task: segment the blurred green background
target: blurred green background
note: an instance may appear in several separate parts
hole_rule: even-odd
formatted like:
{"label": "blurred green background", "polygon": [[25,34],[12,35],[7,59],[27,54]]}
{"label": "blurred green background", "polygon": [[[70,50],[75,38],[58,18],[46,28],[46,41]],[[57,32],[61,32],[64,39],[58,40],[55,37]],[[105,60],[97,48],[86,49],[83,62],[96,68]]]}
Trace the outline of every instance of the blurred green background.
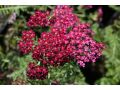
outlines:
{"label": "blurred green background", "polygon": [[[100,41],[105,43],[105,49],[102,56],[98,59],[96,63],[88,63],[85,68],[82,68],[78,66],[74,63],[66,64],[64,66],[56,68],[51,68],[50,66],[50,72],[47,79],[43,81],[37,80],[31,80],[27,79],[26,74],[26,67],[28,63],[32,60],[31,55],[27,55],[23,56],[20,53],[18,49],[17,43],[21,35],[21,31],[24,30],[29,29],[26,25],[26,21],[28,21],[29,17],[33,14],[35,10],[40,10],[44,11],[49,10],[53,10],[55,6],[49,6],[45,5],[47,6],[0,6],[0,84],[52,84],[58,84],[63,85],[67,84],[71,85],[72,84],[83,85],[92,84],[97,85],[95,84],[102,85],[106,85],[110,84],[114,85],[115,84],[119,85],[120,83],[120,6],[113,6],[109,5],[99,6],[94,6],[93,4],[92,8],[88,8],[87,6],[78,6],[80,5],[70,6],[74,8],[74,12],[79,18],[81,22],[88,22],[91,24],[91,28],[95,33],[94,39],[97,41]],[[103,14],[102,16],[98,18],[99,13],[98,10],[101,6]],[[38,30],[35,31],[37,32],[42,32],[42,29]]]}

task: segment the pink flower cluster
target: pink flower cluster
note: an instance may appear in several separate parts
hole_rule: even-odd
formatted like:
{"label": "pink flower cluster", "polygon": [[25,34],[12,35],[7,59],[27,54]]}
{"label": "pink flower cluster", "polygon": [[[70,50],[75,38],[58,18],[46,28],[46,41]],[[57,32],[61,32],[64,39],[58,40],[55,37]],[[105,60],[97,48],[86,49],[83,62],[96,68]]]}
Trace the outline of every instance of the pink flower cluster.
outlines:
{"label": "pink flower cluster", "polygon": [[[34,64],[31,64],[28,66],[27,75],[29,78],[44,79],[47,75],[48,70],[44,67],[48,67],[49,65],[56,66],[62,65],[66,63],[68,63],[72,60],[76,62],[81,66],[84,67],[86,62],[95,62],[98,57],[102,54],[102,49],[103,51],[104,45],[101,43],[97,43],[92,37],[94,34],[92,30],[90,28],[90,24],[80,22],[78,17],[73,13],[73,9],[68,6],[63,6],[65,5],[62,6],[57,6],[51,13],[38,11],[33,15],[30,18],[27,24],[30,27],[42,26],[42,27],[46,26],[50,27],[50,31],[48,32],[42,32],[39,39],[37,40],[38,44],[37,45],[33,43],[33,39],[35,36],[35,32],[34,32],[31,30],[27,31],[23,31],[22,36],[22,40],[20,40],[19,44],[19,48],[22,53],[23,51],[23,54],[26,54],[30,52],[31,50],[32,54],[32,58],[36,60],[36,62],[41,62],[42,67]],[[47,17],[51,17],[50,19]]]}
{"label": "pink flower cluster", "polygon": [[77,62],[80,66],[84,67],[86,62],[95,62],[96,59],[102,54],[102,50],[104,46],[103,45],[102,43],[98,43],[92,39],[93,32],[90,30],[89,24],[78,24],[77,26],[73,27],[73,28],[69,33],[67,36],[67,38],[72,49],[72,51],[71,56],[75,58]]}
{"label": "pink flower cluster", "polygon": [[55,18],[55,22],[53,26],[52,27],[59,29],[65,29],[66,30],[74,25],[78,22],[79,22],[79,18],[73,13],[73,8],[71,8],[67,6],[57,6],[53,11],[53,17]]}

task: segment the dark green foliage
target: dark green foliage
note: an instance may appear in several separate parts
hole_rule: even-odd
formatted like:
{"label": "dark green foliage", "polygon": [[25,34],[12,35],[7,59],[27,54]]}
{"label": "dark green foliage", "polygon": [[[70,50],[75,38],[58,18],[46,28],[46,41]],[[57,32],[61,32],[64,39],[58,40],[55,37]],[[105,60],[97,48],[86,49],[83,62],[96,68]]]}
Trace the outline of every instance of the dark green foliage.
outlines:
{"label": "dark green foliage", "polygon": [[119,17],[114,21],[113,25],[111,25],[105,28],[105,33],[104,37],[106,44],[107,42],[106,49],[104,52],[105,57],[106,55],[105,64],[105,65],[107,69],[107,71],[103,78],[100,79],[100,81],[99,79],[97,83],[100,84],[120,84],[120,17]]}

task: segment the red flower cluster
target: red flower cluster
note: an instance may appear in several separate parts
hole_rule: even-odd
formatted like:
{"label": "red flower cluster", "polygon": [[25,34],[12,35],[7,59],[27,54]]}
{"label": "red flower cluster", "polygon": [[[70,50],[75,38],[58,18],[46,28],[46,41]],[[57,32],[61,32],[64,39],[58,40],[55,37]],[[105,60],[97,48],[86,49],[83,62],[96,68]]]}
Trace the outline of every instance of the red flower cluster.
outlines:
{"label": "red flower cluster", "polygon": [[32,57],[37,60],[43,61],[43,58],[45,61],[44,57],[46,58],[46,62],[50,64],[51,65],[55,66],[63,64],[66,62],[69,62],[69,56],[71,52],[71,50],[70,46],[65,43],[66,42],[67,42],[65,34],[64,34],[60,32],[46,32],[46,33],[44,32],[39,39],[38,44],[33,51],[33,53]]}
{"label": "red flower cluster", "polygon": [[48,74],[48,69],[45,67],[40,66],[35,64],[36,63],[29,63],[27,71],[27,76],[31,79],[40,79],[41,80],[46,79],[46,78]]}
{"label": "red flower cluster", "polygon": [[32,30],[28,30],[30,31],[22,31],[22,40],[27,41],[27,40],[31,40],[31,39],[35,38],[35,32]]}
{"label": "red flower cluster", "polygon": [[45,12],[40,11],[36,11],[34,15],[32,15],[27,23],[27,26],[32,27],[41,26],[45,27],[43,26],[48,26],[49,24],[48,16],[50,15],[49,11]]}
{"label": "red flower cluster", "polygon": [[[90,25],[85,23],[81,23],[79,22],[79,18],[74,14],[73,14],[72,10],[73,9],[68,6],[58,6],[52,11],[54,12],[50,13],[54,15],[48,16],[51,15],[47,12],[36,11],[34,15],[33,14],[27,24],[31,27],[36,26],[49,26],[50,28],[50,32],[42,32],[40,37],[38,40],[38,44],[33,47],[33,40],[31,40],[35,37],[35,33],[32,31],[23,31],[22,36],[22,41],[19,42],[19,46],[20,50],[21,51],[25,54],[31,51],[32,51],[32,58],[36,60],[36,61],[40,61],[42,66],[34,65],[36,64],[31,64],[28,66],[27,75],[29,78],[44,79],[43,77],[46,77],[48,73],[48,71],[46,67],[49,65],[56,66],[62,65],[65,63],[70,62],[70,60],[74,60],[76,62],[81,66],[84,67],[86,62],[95,62],[98,57],[102,54],[102,50],[104,47],[105,46],[101,43],[98,43],[92,39],[93,34],[94,34],[92,30],[90,29]],[[48,17],[51,17],[49,20]],[[69,29],[69,33],[68,31]]]}
{"label": "red flower cluster", "polygon": [[27,31],[22,31],[22,38],[19,42],[19,47],[20,51],[24,54],[27,54],[31,51],[34,44],[33,42],[35,41],[31,40],[35,37],[35,32],[34,32],[31,30]]}

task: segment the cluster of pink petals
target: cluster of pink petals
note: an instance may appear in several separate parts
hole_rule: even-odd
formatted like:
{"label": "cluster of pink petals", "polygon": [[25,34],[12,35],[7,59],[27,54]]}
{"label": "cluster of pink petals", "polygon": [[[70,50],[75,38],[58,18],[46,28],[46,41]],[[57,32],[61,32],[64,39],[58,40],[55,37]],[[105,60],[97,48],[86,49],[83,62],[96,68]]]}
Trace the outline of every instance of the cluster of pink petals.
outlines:
{"label": "cluster of pink petals", "polygon": [[[47,26],[50,27],[50,31],[48,32],[42,32],[39,39],[37,40],[38,44],[33,45],[33,39],[35,36],[35,32],[34,32],[31,30],[27,31],[23,31],[22,35],[22,39],[19,43],[19,47],[21,52],[23,52],[23,54],[26,54],[30,52],[31,50],[32,54],[32,58],[36,60],[41,62],[43,66],[46,67],[49,65],[56,66],[62,65],[71,61],[72,60],[78,63],[80,66],[85,67],[85,63],[88,62],[95,62],[98,57],[102,54],[102,49],[103,51],[104,45],[101,43],[97,43],[95,40],[94,41],[92,36],[94,35],[93,31],[90,28],[90,24],[86,23],[82,23],[80,22],[78,17],[73,13],[73,9],[68,6],[64,5],[62,6],[58,6],[53,10],[51,14],[47,12],[43,12],[39,11],[35,12],[35,14],[31,16],[27,24],[30,27],[34,27],[39,26],[43,27]],[[31,67],[32,63],[30,66],[28,66],[27,76],[31,78],[37,77],[35,78],[40,79],[44,77],[39,74],[40,72],[44,74],[41,74],[47,76],[47,71],[46,69],[46,73],[43,73],[44,69],[42,72],[41,68],[43,68],[43,67],[32,65],[36,67],[32,68]]]}
{"label": "cluster of pink petals", "polygon": [[73,13],[73,8],[71,8],[68,6],[57,6],[53,11],[53,17],[55,18],[55,22],[53,26],[52,27],[59,29],[65,29],[65,30],[71,27],[77,23],[78,21],[79,23],[79,18],[77,17],[78,16]]}
{"label": "cluster of pink petals", "polygon": [[102,43],[98,43],[94,40],[92,38],[93,33],[90,28],[89,25],[90,24],[78,24],[77,26],[73,27],[73,28],[69,33],[68,35],[67,33],[67,38],[72,49],[72,51],[71,56],[74,57],[77,62],[80,66],[84,67],[86,62],[95,62],[98,57],[102,54],[102,50],[104,46]]}

